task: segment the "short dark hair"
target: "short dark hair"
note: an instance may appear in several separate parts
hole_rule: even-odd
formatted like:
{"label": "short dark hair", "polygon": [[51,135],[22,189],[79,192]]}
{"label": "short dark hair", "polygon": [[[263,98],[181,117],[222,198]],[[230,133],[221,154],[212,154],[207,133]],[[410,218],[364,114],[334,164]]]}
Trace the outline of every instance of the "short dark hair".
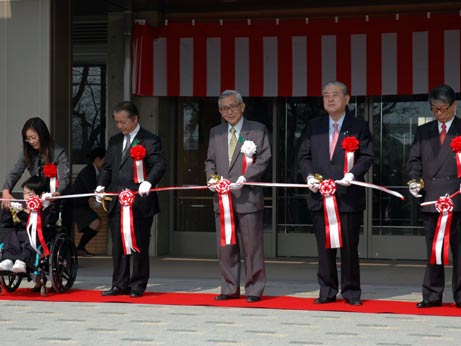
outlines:
{"label": "short dark hair", "polygon": [[122,111],[126,111],[128,114],[130,118],[138,117],[139,120],[139,113],[137,108],[134,103],[133,103],[130,101],[123,101],[119,103],[114,107],[114,113],[117,113]]}
{"label": "short dark hair", "polygon": [[94,149],[86,156],[92,161],[94,161],[97,157],[101,158],[101,159],[105,157],[106,151],[103,147],[98,147]]}
{"label": "short dark hair", "polygon": [[36,194],[40,196],[43,193],[47,192],[48,188],[47,182],[45,178],[41,176],[32,176],[22,183],[21,187],[23,188],[25,187],[31,190]]}
{"label": "short dark hair", "polygon": [[429,94],[429,102],[437,100],[440,101],[444,102],[451,106],[455,101],[456,99],[456,94],[454,90],[449,85],[443,84],[445,85],[440,85],[432,89]]}

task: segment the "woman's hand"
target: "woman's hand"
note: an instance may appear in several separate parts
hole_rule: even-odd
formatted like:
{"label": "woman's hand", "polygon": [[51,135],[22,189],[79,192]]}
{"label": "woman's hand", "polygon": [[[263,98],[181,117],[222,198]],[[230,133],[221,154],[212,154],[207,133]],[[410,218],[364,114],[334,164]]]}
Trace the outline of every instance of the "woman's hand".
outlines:
{"label": "woman's hand", "polygon": [[[2,192],[2,198],[5,199],[13,199],[13,197],[8,189],[4,189]],[[2,201],[2,204],[3,208],[9,208],[10,206],[10,202],[8,201]]]}

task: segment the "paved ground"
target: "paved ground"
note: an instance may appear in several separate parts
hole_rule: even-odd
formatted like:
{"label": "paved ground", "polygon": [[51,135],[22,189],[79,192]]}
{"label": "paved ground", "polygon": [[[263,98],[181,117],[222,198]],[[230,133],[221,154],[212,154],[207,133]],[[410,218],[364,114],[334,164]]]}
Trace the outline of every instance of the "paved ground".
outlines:
{"label": "paved ground", "polygon": [[[0,345],[131,345],[375,345],[385,346],[396,345],[459,345],[461,338],[461,317],[444,317],[374,314],[274,310],[270,309],[167,306],[128,304],[60,303],[39,302],[0,301]],[[363,299],[391,299],[417,302],[420,298],[420,288],[424,267],[421,262],[383,262],[365,261],[362,265]],[[149,291],[209,292],[219,293],[219,279],[216,260],[153,258]],[[268,276],[267,295],[287,295],[301,297],[316,297],[318,293],[315,280],[316,262],[307,260],[267,261]],[[111,266],[109,258],[101,257],[81,260],[76,288],[87,289],[107,289],[110,283]],[[450,302],[450,268],[447,272],[446,302]],[[32,285],[25,283],[23,287]]]}

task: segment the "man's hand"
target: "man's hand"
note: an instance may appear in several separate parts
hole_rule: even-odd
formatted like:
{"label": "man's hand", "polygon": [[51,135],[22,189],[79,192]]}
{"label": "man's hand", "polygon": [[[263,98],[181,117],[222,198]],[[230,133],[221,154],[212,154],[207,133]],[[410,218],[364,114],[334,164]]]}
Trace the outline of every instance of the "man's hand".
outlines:
{"label": "man's hand", "polygon": [[246,178],[244,176],[240,176],[235,183],[231,183],[230,185],[230,189],[235,190],[239,190],[243,187],[245,182],[246,182]]}
{"label": "man's hand", "polygon": [[41,197],[43,209],[45,209],[49,206],[51,202],[51,198],[53,197],[53,194],[49,192],[45,192],[47,193],[43,193]]}
{"label": "man's hand", "polygon": [[347,172],[349,173],[345,173],[344,177],[342,178],[340,183],[338,184],[345,186],[349,186],[353,183],[352,182],[354,179],[355,178],[353,173]]}
{"label": "man's hand", "polygon": [[307,183],[308,187],[313,193],[317,193],[319,189],[320,185],[320,181],[313,176],[308,176],[307,179]]}
{"label": "man's hand", "polygon": [[96,202],[101,204],[104,197],[103,192],[104,194],[105,188],[104,186],[97,186],[95,190],[95,194],[96,192],[97,194],[95,197]]}
{"label": "man's hand", "polygon": [[409,185],[409,191],[415,198],[419,198],[422,196],[419,193],[421,189],[421,184],[417,182],[411,182]]}
{"label": "man's hand", "polygon": [[138,191],[140,196],[148,196],[150,192],[152,185],[151,183],[147,181],[143,181],[139,186],[139,187]]}
{"label": "man's hand", "polygon": [[207,184],[208,188],[211,192],[215,192],[216,189],[215,185],[218,181],[219,180],[215,177],[211,177],[208,181]]}

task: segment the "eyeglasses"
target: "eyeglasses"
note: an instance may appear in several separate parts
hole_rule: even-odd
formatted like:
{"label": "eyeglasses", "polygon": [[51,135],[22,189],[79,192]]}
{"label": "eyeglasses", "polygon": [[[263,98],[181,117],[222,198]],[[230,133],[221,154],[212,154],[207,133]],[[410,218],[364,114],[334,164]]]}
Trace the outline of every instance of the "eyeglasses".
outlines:
{"label": "eyeglasses", "polygon": [[29,143],[38,141],[39,137],[34,135],[35,136],[30,136],[25,138],[25,140],[24,138],[25,142]]}
{"label": "eyeglasses", "polygon": [[228,106],[224,106],[219,108],[219,109],[222,113],[226,113],[230,111],[233,112],[237,110],[240,105],[240,103],[236,104],[232,104]]}
{"label": "eyeglasses", "polygon": [[448,105],[450,106],[446,106],[436,107],[438,106],[431,105],[431,111],[434,113],[439,113],[437,112],[445,113],[450,109],[453,104]]}

